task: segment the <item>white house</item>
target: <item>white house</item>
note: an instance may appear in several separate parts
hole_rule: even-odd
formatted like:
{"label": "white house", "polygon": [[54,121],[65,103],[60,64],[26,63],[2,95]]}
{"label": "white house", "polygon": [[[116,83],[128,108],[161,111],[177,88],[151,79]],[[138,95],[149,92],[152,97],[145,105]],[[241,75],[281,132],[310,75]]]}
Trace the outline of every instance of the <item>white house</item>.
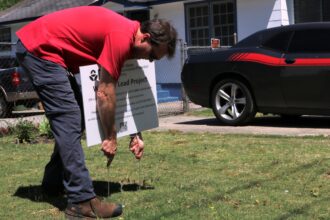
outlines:
{"label": "white house", "polygon": [[[24,0],[12,8],[0,13],[0,41],[16,41],[15,31],[20,27],[30,21],[44,14],[66,7],[71,7],[79,5],[87,5],[94,4],[109,8],[133,19],[144,20],[155,17],[167,19],[174,25],[178,32],[179,40],[175,57],[170,60],[165,59],[156,62],[156,79],[160,87],[168,91],[170,96],[180,99],[181,94],[180,85],[180,73],[183,62],[182,51],[183,44],[187,44],[187,46],[210,46],[210,38],[219,38],[222,46],[230,46],[248,36],[256,31],[277,26],[306,22],[323,21],[330,21],[330,0],[324,0],[217,0],[123,0],[101,1],[84,0],[76,1],[56,0],[52,1],[46,0]],[[35,9],[36,14],[26,13],[27,7],[17,7],[25,2],[31,8],[34,4],[38,4],[39,11]],[[18,14],[16,18],[12,16],[14,8]],[[8,36],[8,29],[10,29],[10,36]],[[68,2],[77,2],[73,3],[68,4]]]}
{"label": "white house", "polygon": [[[219,38],[222,46],[230,46],[257,31],[267,28],[297,23],[321,21],[330,21],[330,0],[321,0],[317,1],[311,0],[197,0],[175,1],[168,0],[158,1],[137,0],[127,1],[115,0],[105,6],[124,12],[131,12],[135,8],[140,11],[147,10],[151,18],[155,17],[168,19],[176,28],[181,40],[177,49],[176,56],[171,60],[164,59],[155,63],[157,83],[170,92],[171,96],[180,97],[180,73],[182,65],[182,52],[180,43],[185,43],[189,46],[210,46],[210,38]],[[115,4],[123,6],[116,9]]]}

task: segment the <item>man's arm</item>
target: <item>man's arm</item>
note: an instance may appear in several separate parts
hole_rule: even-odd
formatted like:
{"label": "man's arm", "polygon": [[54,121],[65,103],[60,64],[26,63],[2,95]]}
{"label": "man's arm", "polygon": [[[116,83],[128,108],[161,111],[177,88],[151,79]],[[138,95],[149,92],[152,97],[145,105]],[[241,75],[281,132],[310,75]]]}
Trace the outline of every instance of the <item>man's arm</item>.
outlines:
{"label": "man's arm", "polygon": [[105,69],[101,67],[100,80],[98,85],[97,96],[97,102],[98,112],[100,119],[103,131],[104,137],[102,144],[102,150],[106,156],[112,159],[116,152],[117,148],[117,143],[116,130],[115,121],[116,99],[116,81]]}

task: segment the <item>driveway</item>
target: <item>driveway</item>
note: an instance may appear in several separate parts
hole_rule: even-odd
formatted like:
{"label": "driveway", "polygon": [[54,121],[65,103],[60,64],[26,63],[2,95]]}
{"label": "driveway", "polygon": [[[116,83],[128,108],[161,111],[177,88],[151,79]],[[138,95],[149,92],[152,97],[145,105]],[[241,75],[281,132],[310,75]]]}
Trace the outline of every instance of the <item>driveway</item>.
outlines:
{"label": "driveway", "polygon": [[202,117],[179,115],[177,116],[164,117],[159,119],[159,127],[153,130],[161,131],[168,130],[176,130],[184,132],[196,132],[200,133],[205,132],[225,134],[253,134],[274,135],[297,136],[330,136],[330,117],[306,116],[301,117],[294,120],[285,120],[279,117],[271,116],[267,116],[255,118],[249,125],[235,127],[222,125],[215,117]]}

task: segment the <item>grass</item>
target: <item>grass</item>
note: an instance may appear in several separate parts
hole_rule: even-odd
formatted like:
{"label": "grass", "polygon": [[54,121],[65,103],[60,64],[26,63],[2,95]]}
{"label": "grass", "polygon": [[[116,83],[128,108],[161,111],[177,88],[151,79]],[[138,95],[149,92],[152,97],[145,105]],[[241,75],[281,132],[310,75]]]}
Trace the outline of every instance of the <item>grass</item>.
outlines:
{"label": "grass", "polygon": [[[330,219],[330,137],[290,137],[268,136],[203,134],[183,133],[176,131],[167,132],[144,132],[146,151],[143,159],[138,163],[128,150],[126,137],[119,140],[119,151],[111,166],[109,174],[105,166],[106,161],[98,147],[85,148],[86,162],[94,182],[97,194],[110,201],[120,202],[125,205],[123,216],[117,219],[149,220],[168,219],[174,220],[181,219],[263,219]],[[49,198],[40,193],[40,181],[42,177],[43,167],[46,163],[52,150],[52,144],[15,144],[12,136],[0,138],[0,191],[1,195],[0,206],[0,219],[64,219],[62,211],[65,207],[65,198]],[[107,197],[107,183],[110,179],[111,196]],[[138,190],[138,185],[142,185],[149,186]]]}
{"label": "grass", "polygon": [[[203,108],[205,107],[201,108],[197,110],[193,110],[186,113],[185,114],[189,116],[206,117],[215,117],[214,113],[213,113],[212,109],[208,108]],[[263,117],[264,115],[264,114],[257,112],[259,113],[256,113],[255,117]],[[272,114],[267,114],[267,116],[272,116],[270,115],[275,116]]]}
{"label": "grass", "polygon": [[207,117],[215,117],[212,111],[212,109],[206,108],[201,108],[201,109],[190,111],[186,113],[185,114],[189,116]]}
{"label": "grass", "polygon": [[22,0],[0,0],[0,11],[4,10],[12,6]]}

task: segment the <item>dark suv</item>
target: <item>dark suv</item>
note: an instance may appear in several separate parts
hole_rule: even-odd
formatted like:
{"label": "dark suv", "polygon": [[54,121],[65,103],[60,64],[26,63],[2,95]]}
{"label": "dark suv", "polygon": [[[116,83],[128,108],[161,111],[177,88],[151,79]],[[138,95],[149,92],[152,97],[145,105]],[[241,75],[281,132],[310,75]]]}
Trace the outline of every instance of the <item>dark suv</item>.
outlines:
{"label": "dark suv", "polygon": [[21,67],[19,67],[17,63],[15,58],[11,57],[0,57],[0,119],[11,115],[15,107],[22,106],[27,109],[35,105],[39,101],[38,96],[33,87],[30,81]]}
{"label": "dark suv", "polygon": [[188,96],[194,103],[211,108],[218,119],[222,122],[229,125],[238,125],[246,123],[253,118],[256,112],[267,113],[273,113],[288,116],[313,115],[330,115],[330,22],[322,23],[308,23],[284,26],[263,30],[253,34],[229,49],[209,49],[205,51],[191,54],[186,61],[181,76],[184,87]]}

